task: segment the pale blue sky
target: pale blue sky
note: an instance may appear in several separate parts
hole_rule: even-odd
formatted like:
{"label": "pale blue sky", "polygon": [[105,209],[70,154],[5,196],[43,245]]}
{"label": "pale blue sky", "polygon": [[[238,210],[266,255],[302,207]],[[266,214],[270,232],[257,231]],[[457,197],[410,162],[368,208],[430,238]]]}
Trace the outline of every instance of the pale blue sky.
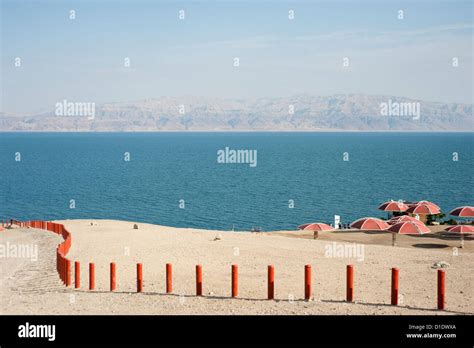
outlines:
{"label": "pale blue sky", "polygon": [[[231,98],[273,96],[288,96],[301,93],[319,95],[358,93],[404,96],[431,101],[473,103],[473,1],[374,1],[101,1],[2,1],[1,65],[2,69],[2,111],[24,113],[51,110],[56,102],[63,100],[90,102],[130,101],[163,96],[182,96],[189,95]],[[179,9],[186,10],[186,20],[178,20]],[[131,68],[123,68],[124,57],[131,58]],[[22,66],[18,69],[14,65],[15,57],[22,57]],[[459,57],[459,68],[452,68],[452,57]],[[344,56],[350,58],[350,66],[344,69],[342,65]],[[233,67],[233,57],[240,57],[240,68]],[[295,19],[290,21],[287,14],[290,9],[295,10]],[[69,20],[70,9],[76,10],[76,20]],[[399,9],[404,10],[405,20],[397,19]]]}

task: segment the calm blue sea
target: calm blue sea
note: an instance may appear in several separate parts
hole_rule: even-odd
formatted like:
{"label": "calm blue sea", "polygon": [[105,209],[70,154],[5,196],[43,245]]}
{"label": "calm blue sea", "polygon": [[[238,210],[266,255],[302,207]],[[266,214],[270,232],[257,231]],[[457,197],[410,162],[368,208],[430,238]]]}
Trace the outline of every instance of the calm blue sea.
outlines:
{"label": "calm blue sea", "polygon": [[[445,211],[460,205],[474,204],[474,134],[430,133],[0,133],[0,217],[13,217],[19,219],[54,219],[99,218],[132,220],[173,226],[218,229],[250,230],[254,225],[264,230],[291,229],[302,223],[316,221],[332,222],[334,214],[340,214],[343,223],[365,216],[386,216],[375,208],[387,199],[430,200],[438,204]],[[217,162],[217,152],[227,146],[231,149],[257,149],[257,166],[252,168],[247,164],[223,164]],[[130,153],[130,161],[124,161],[124,152]],[[75,200],[75,209],[70,208],[70,199]],[[348,161],[343,161],[345,151],[350,156]],[[179,207],[180,200],[184,200],[185,209]],[[294,201],[294,208],[289,208],[290,199]],[[22,161],[14,161],[18,152]],[[453,153],[457,153],[458,161],[453,161]]]}

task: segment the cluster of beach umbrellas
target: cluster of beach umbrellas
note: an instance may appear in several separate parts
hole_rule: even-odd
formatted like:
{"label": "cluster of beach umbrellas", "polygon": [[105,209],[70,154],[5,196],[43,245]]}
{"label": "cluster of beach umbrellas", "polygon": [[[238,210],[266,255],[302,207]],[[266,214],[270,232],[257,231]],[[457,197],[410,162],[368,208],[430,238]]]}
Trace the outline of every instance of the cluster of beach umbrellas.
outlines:
{"label": "cluster of beach umbrellas", "polygon": [[[351,228],[368,231],[384,231],[392,233],[392,245],[396,246],[396,238],[397,234],[412,234],[419,235],[432,232],[423,222],[419,220],[418,216],[423,215],[435,215],[441,212],[440,207],[434,203],[424,200],[408,204],[404,202],[391,200],[380,205],[378,209],[388,212],[407,213],[415,215],[417,217],[406,215],[394,216],[386,221],[373,217],[366,217],[358,219],[350,224]],[[318,232],[329,231],[336,229],[324,223],[315,222],[301,225],[297,228],[301,230],[309,230],[314,231],[314,238],[318,239]],[[470,234],[474,233],[474,227],[471,225],[456,225],[445,228],[445,231],[451,233],[458,233],[461,237],[461,247],[464,247],[464,234]],[[474,218],[474,207],[468,206],[463,206],[456,208],[449,212],[449,215],[466,218]]]}
{"label": "cluster of beach umbrellas", "polygon": [[[474,234],[474,227],[471,225],[457,225],[446,228],[445,231],[453,233],[459,233],[461,237],[461,248],[465,247],[464,246],[464,234]],[[462,206],[464,207],[459,207],[452,210],[449,214],[455,216],[459,217],[470,218],[474,217],[474,207],[468,206]]]}
{"label": "cluster of beach umbrellas", "polygon": [[401,201],[394,201],[392,200],[381,204],[377,209],[388,212],[409,213],[413,214],[426,215],[432,215],[439,214],[441,211],[440,207],[434,203],[424,200],[408,204]]}

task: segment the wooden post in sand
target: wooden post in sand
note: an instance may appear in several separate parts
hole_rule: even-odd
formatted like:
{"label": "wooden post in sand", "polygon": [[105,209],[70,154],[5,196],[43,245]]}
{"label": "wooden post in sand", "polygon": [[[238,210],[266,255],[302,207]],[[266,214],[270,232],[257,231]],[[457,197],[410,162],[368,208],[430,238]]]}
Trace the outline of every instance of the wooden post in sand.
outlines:
{"label": "wooden post in sand", "polygon": [[198,296],[202,296],[202,266],[200,265],[196,265],[196,295]]}
{"label": "wooden post in sand", "polygon": [[166,293],[172,293],[172,265],[168,263],[166,265]]}
{"label": "wooden post in sand", "polygon": [[64,279],[63,268],[64,264],[63,266],[63,259],[61,255],[58,250],[58,255],[60,256],[58,264],[59,268],[59,269],[58,273],[59,272],[60,279],[64,284]]}
{"label": "wooden post in sand", "polygon": [[63,265],[62,270],[62,280],[65,286],[67,286],[67,260],[63,255],[62,257],[62,261]]}
{"label": "wooden post in sand", "polygon": [[310,300],[312,291],[311,282],[311,265],[305,265],[305,300]]}
{"label": "wooden post in sand", "polygon": [[445,271],[440,269],[438,269],[437,276],[438,284],[437,289],[438,297],[437,295],[438,303],[438,309],[440,310],[444,310],[445,308]]}
{"label": "wooden post in sand", "polygon": [[399,282],[399,270],[396,268],[392,268],[391,287],[391,305],[398,305]]}
{"label": "wooden post in sand", "polygon": [[347,302],[353,302],[354,293],[354,289],[353,278],[354,280],[353,273],[353,265],[347,265],[346,285],[346,298]]}
{"label": "wooden post in sand", "polygon": [[113,262],[111,262],[110,265],[110,291],[112,291],[116,290],[116,264]]}
{"label": "wooden post in sand", "polygon": [[68,259],[66,259],[66,261],[65,282],[67,287],[71,285],[71,261]]}
{"label": "wooden post in sand", "polygon": [[58,270],[60,270],[59,265],[60,262],[58,249],[56,249],[56,270],[59,274],[60,271]]}
{"label": "wooden post in sand", "polygon": [[89,290],[94,290],[95,286],[95,267],[94,263],[89,263]]}
{"label": "wooden post in sand", "polygon": [[58,271],[60,278],[60,279],[64,284],[63,271],[63,259],[61,255],[57,249],[58,261]]}
{"label": "wooden post in sand", "polygon": [[236,265],[232,265],[231,272],[232,276],[231,287],[231,295],[234,299],[235,298],[238,296],[238,266]]}
{"label": "wooden post in sand", "polygon": [[137,263],[137,292],[142,292],[143,290],[143,278],[142,269],[142,265],[141,263]]}
{"label": "wooden post in sand", "polygon": [[80,288],[80,262],[76,261],[75,262],[75,287],[76,289]]}
{"label": "wooden post in sand", "polygon": [[274,299],[274,267],[273,265],[269,265],[268,268],[268,298],[269,300]]}

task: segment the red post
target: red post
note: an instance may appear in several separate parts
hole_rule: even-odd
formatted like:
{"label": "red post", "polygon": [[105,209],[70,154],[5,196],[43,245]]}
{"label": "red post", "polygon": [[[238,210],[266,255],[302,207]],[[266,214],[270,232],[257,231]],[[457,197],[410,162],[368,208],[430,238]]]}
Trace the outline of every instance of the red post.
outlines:
{"label": "red post", "polygon": [[439,269],[437,273],[438,285],[438,309],[440,310],[444,310],[445,308],[445,271],[440,269]]}
{"label": "red post", "polygon": [[66,279],[66,286],[70,286],[71,284],[71,261],[68,259],[66,259],[66,275],[65,273]]}
{"label": "red post", "polygon": [[166,293],[172,293],[172,264],[167,263],[166,266]]}
{"label": "red post", "polygon": [[272,265],[268,265],[268,298],[269,300],[274,299],[274,266]]}
{"label": "red post", "polygon": [[116,290],[116,265],[113,261],[111,264],[110,262],[110,291],[112,291]]}
{"label": "red post", "polygon": [[142,269],[142,265],[141,263],[137,263],[137,292],[142,292],[143,290],[143,278]]}
{"label": "red post", "polygon": [[58,273],[59,272],[60,279],[64,284],[64,278],[63,267],[64,269],[63,259],[61,255],[58,250],[59,257],[60,255],[59,262],[59,269]]}
{"label": "red post", "polygon": [[76,261],[75,264],[75,287],[76,289],[80,288],[80,262]]}
{"label": "red post", "polygon": [[232,265],[231,272],[232,276],[230,277],[232,278],[231,285],[232,286],[231,291],[231,295],[234,299],[235,298],[238,296],[238,266],[236,265]]}
{"label": "red post", "polygon": [[349,302],[353,302],[354,298],[354,269],[353,265],[347,265],[346,287],[346,301]]}
{"label": "red post", "polygon": [[63,255],[63,283],[67,286],[69,285],[67,280],[69,271],[68,268],[68,261]]}
{"label": "red post", "polygon": [[89,263],[89,290],[94,290],[95,286],[95,267],[94,263]]}
{"label": "red post", "polygon": [[196,295],[198,296],[202,296],[202,266],[200,265],[196,265]]}
{"label": "red post", "polygon": [[311,265],[305,265],[305,300],[310,300],[312,294],[311,279]]}
{"label": "red post", "polygon": [[391,305],[398,305],[399,282],[399,270],[396,268],[392,268],[392,272],[391,289]]}
{"label": "red post", "polygon": [[65,269],[64,260],[64,259],[60,253],[60,273],[59,271],[61,282],[62,280],[63,284],[65,284],[64,269]]}

